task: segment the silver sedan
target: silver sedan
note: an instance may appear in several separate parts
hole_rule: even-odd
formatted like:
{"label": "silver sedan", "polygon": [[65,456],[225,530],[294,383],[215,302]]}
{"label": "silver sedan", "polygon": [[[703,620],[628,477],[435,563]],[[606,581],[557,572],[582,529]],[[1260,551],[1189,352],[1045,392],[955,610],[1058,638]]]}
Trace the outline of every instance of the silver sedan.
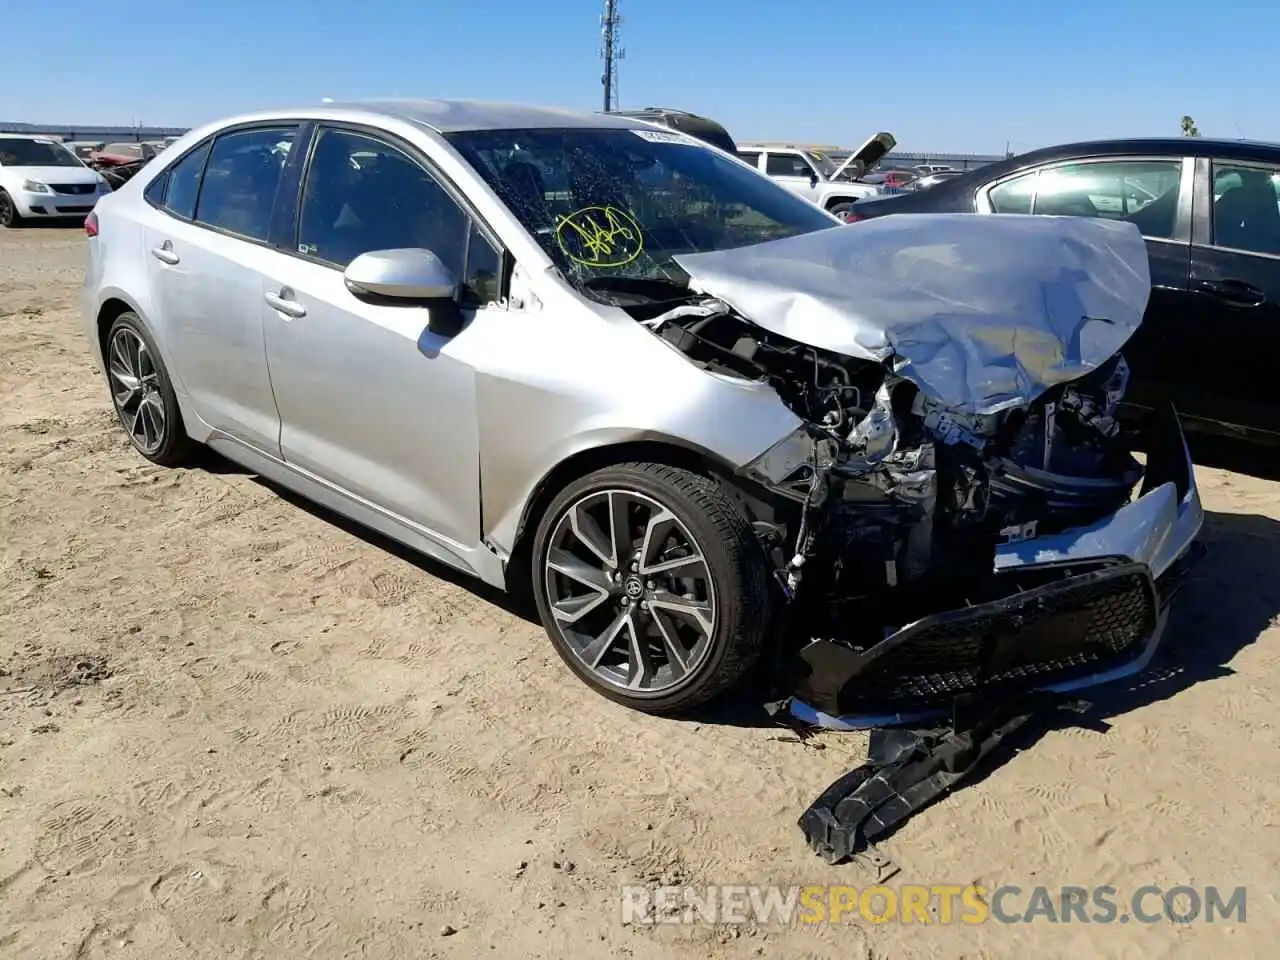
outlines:
{"label": "silver sedan", "polygon": [[[833,643],[854,657],[965,593],[1023,593],[1022,568],[1034,569],[1036,581],[1085,603],[1085,587],[1042,566],[1008,531],[1049,533],[1040,555],[1063,559],[1127,556],[1138,573],[1102,580],[1136,604],[1128,629],[1091,662],[1099,675],[1139,659],[1158,633],[1157,593],[1146,586],[1172,569],[1200,525],[1194,483],[1174,479],[1125,507],[1141,469],[1109,446],[1113,406],[1125,379],[1111,323],[1098,356],[1069,358],[1018,403],[961,395],[892,352],[869,352],[865,317],[802,315],[826,288],[815,273],[832,248],[879,233],[844,225],[733,157],[679,132],[623,117],[474,102],[389,101],[257,113],[221,121],[186,134],[116,193],[102,199],[86,224],[90,254],[83,301],[86,331],[102,365],[117,414],[140,455],[162,465],[178,465],[201,444],[291,490],[493,585],[531,595],[559,655],[596,691],[643,711],[667,712],[697,705],[739,681],[760,657]],[[1043,403],[1094,432],[1072,468],[1094,472],[1086,483],[1066,477],[1059,497],[1044,443],[1022,435]],[[956,435],[1011,464],[1001,482],[949,463]],[[1142,521],[1171,532],[1155,551],[1134,538],[1122,510],[1143,507]],[[734,273],[740,249],[759,252],[758,278],[767,278],[779,263],[802,264],[784,279],[754,279]],[[957,646],[953,684],[985,685]],[[921,693],[893,674],[871,701]],[[1110,523],[1087,550],[1059,532]],[[1039,452],[1022,474],[1013,448]],[[822,711],[822,684],[809,683],[810,703]],[[961,505],[982,502],[980,524]]]}

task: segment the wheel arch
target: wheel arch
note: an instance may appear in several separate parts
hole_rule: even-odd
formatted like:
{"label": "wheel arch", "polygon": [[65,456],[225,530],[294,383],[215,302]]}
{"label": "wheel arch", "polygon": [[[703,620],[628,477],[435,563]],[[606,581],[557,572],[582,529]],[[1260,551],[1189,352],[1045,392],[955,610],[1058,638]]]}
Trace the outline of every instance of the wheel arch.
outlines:
{"label": "wheel arch", "polygon": [[[97,340],[101,355],[105,359],[107,355],[108,339],[111,327],[119,316],[128,312],[132,312],[139,316],[140,322],[145,323],[135,305],[127,301],[117,294],[111,294],[99,306],[96,318]],[[149,325],[147,331],[151,333]]]}
{"label": "wheel arch", "polygon": [[106,373],[108,342],[111,327],[120,316],[132,312],[158,349],[167,374],[175,392],[184,426],[188,433],[201,443],[207,438],[209,431],[203,420],[195,409],[181,372],[168,354],[165,342],[158,335],[156,327],[149,319],[147,314],[132,298],[114,287],[103,291],[95,316],[95,344],[100,359],[102,371]]}
{"label": "wheel arch", "polygon": [[739,502],[750,519],[772,520],[773,496],[741,475],[734,465],[715,453],[690,442],[667,436],[653,436],[594,445],[577,451],[562,459],[536,483],[522,510],[507,563],[506,588],[524,600],[530,600],[533,544],[538,526],[555,496],[568,485],[597,470],[626,463],[658,463],[683,469],[716,480]]}

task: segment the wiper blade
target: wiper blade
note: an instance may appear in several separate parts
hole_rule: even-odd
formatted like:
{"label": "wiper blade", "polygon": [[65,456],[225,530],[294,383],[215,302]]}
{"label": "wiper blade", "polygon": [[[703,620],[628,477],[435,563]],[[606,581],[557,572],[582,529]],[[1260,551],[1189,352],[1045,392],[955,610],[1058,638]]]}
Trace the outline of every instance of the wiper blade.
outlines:
{"label": "wiper blade", "polygon": [[583,279],[580,284],[588,291],[639,298],[651,302],[662,302],[685,298],[691,295],[687,282],[661,277],[599,276]]}

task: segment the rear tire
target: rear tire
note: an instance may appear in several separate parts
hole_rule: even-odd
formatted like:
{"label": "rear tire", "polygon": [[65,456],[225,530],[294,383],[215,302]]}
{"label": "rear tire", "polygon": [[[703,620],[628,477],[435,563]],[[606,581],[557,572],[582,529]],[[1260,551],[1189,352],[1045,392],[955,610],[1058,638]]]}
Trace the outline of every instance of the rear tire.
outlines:
{"label": "rear tire", "polygon": [[162,358],[151,337],[135,312],[124,312],[113,322],[107,337],[104,355],[108,384],[118,419],[136,450],[151,462],[167,467],[178,466],[189,461],[198,446],[187,434],[173,387]]}
{"label": "rear tire", "polygon": [[659,714],[683,711],[712,699],[743,678],[761,652],[768,629],[771,600],[766,559],[749,522],[716,482],[689,471],[654,463],[632,463],[601,469],[571,483],[555,497],[537,527],[533,550],[532,588],[540,617],[560,658],[593,690],[632,709]]}
{"label": "rear tire", "polygon": [[4,190],[0,188],[0,228],[15,228],[24,225],[24,220],[18,213],[14,201]]}

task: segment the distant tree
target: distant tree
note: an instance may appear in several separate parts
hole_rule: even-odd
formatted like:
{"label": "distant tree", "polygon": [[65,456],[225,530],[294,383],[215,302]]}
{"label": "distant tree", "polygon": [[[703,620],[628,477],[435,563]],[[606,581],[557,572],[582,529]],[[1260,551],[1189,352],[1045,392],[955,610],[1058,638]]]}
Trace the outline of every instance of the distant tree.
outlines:
{"label": "distant tree", "polygon": [[1200,137],[1201,134],[1192,117],[1185,115],[1181,119],[1181,127],[1182,135],[1190,137]]}

